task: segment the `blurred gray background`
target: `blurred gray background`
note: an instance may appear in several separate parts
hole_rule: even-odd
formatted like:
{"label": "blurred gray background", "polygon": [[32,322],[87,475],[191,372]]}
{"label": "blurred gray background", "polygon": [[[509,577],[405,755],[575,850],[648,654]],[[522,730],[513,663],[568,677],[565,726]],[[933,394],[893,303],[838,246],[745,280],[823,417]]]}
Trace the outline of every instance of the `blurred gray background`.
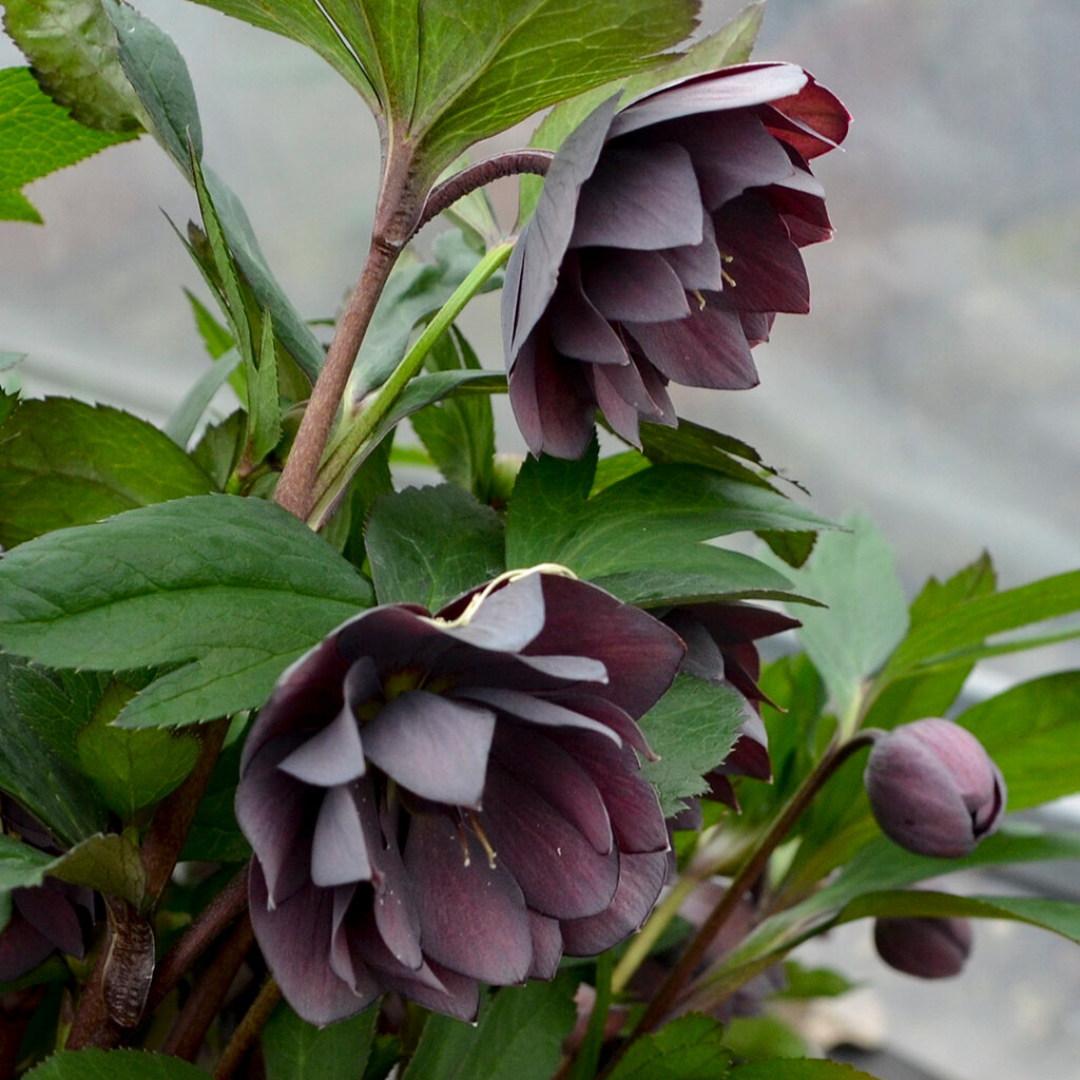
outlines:
{"label": "blurred gray background", "polygon": [[[814,508],[827,515],[869,509],[898,549],[901,573],[911,593],[929,573],[946,575],[989,547],[1006,586],[1080,566],[1080,73],[1080,5],[1074,0],[771,0],[756,57],[799,61],[846,101],[856,120],[845,151],[817,162],[838,234],[835,242],[807,250],[814,300],[809,317],[780,316],[772,343],[756,350],[763,385],[742,395],[679,391],[680,413],[739,436],[812,490]],[[161,211],[182,225],[196,210],[188,184],[152,141],[143,138],[37,182],[28,191],[46,226],[0,223],[0,348],[30,354],[20,371],[25,390],[110,402],[161,422],[208,363],[180,288],[209,298]],[[189,63],[201,108],[207,159],[244,200],[270,264],[303,315],[333,316],[362,263],[379,167],[374,123],[352,91],[313,52],[181,0],[136,0],[137,6],[173,36]],[[878,997],[853,1006],[868,1031],[950,1080],[1080,1077],[1080,952],[1031,930],[988,924],[981,932],[976,961],[959,981],[929,990],[872,962],[861,924],[826,953],[872,977]],[[485,297],[465,322],[486,366],[501,367],[496,299]],[[993,684],[1076,659],[1064,648],[1022,665],[1003,663],[982,678]],[[725,1],[708,3],[705,28],[716,27],[739,6]],[[522,449],[506,411],[499,417],[502,449]],[[0,36],[0,67],[23,62],[12,44]],[[498,138],[501,147],[524,143],[527,127]]]}

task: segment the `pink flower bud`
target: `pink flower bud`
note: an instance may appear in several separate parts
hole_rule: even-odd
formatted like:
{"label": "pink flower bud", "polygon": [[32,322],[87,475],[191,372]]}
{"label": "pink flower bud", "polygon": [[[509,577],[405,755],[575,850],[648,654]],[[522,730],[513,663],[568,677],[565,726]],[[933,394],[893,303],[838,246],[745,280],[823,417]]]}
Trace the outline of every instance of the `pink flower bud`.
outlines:
{"label": "pink flower bud", "polygon": [[971,853],[983,837],[997,830],[1006,804],[1006,786],[1001,772],[974,735],[945,719],[930,718],[903,725],[879,739],[871,751],[864,780],[873,813],[884,833],[902,847],[920,854],[937,857],[961,857]]}
{"label": "pink flower bud", "polygon": [[893,968],[906,974],[927,979],[947,978],[959,974],[972,948],[973,933],[968,920],[960,918],[919,917],[897,917],[876,919],[874,930],[875,946],[882,960]]}

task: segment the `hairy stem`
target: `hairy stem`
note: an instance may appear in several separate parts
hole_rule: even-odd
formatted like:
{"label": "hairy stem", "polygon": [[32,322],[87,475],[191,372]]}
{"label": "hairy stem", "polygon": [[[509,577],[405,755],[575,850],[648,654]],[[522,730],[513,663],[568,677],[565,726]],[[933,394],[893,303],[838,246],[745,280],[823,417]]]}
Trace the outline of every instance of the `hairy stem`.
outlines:
{"label": "hairy stem", "polygon": [[246,910],[248,901],[248,876],[250,863],[246,865],[203,910],[183,935],[157,965],[146,1008],[147,1013],[152,1013],[185,973],[217,938]]}
{"label": "hairy stem", "polygon": [[847,742],[830,748],[787,803],[768,831],[757,844],[713,911],[701,927],[650,1003],[636,1029],[608,1064],[602,1076],[607,1076],[617,1061],[635,1040],[657,1028],[676,1004],[680,995],[694,974],[709,947],[736,909],[740,901],[763,873],[773,852],[783,840],[816,795],[840,765],[853,754],[873,741],[874,733],[861,733]]}
{"label": "hairy stem", "polygon": [[227,1045],[214,1073],[214,1080],[231,1080],[236,1074],[245,1056],[281,998],[281,991],[274,979],[268,976],[262,988]]}
{"label": "hairy stem", "polygon": [[222,944],[180,1012],[161,1049],[162,1053],[193,1062],[203,1044],[207,1031],[217,1014],[247,954],[254,943],[254,934],[249,916],[245,913],[231,934]]}
{"label": "hairy stem", "polygon": [[463,169],[436,186],[426,199],[416,230],[417,231],[464,196],[493,181],[504,177],[526,173],[545,176],[554,156],[554,151],[535,149],[520,149],[495,155]]}

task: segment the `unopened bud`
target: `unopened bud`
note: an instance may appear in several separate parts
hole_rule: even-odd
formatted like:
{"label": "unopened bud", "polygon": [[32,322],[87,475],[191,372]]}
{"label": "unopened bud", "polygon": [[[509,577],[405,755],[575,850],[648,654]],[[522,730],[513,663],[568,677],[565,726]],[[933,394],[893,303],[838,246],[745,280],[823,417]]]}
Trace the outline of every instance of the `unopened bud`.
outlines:
{"label": "unopened bud", "polygon": [[894,969],[913,976],[928,979],[946,978],[959,974],[972,948],[973,935],[969,920],[960,918],[919,917],[894,917],[875,920],[874,942],[881,959]]}

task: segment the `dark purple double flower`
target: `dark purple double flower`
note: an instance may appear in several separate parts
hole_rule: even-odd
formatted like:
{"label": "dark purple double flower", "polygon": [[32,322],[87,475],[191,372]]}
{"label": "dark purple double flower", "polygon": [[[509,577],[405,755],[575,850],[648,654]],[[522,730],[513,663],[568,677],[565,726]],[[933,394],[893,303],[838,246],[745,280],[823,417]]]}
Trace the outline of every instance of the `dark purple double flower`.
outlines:
{"label": "dark purple double flower", "polygon": [[849,117],[840,101],[797,65],[766,63],[739,66],[685,79],[649,93],[616,114],[614,98],[599,107],[568,137],[551,164],[539,202],[507,265],[502,313],[510,397],[519,426],[532,452],[579,458],[591,439],[597,406],[620,436],[637,445],[639,420],[676,424],[667,383],[732,390],[750,388],[759,382],[750,347],[768,339],[775,312],[809,310],[808,283],[799,248],[832,236],[821,185],[810,172],[808,160],[835,147],[846,135]]}
{"label": "dark purple double flower", "polygon": [[668,837],[656,794],[639,774],[637,753],[650,754],[636,721],[668,687],[683,656],[683,642],[658,620],[585,583],[558,574],[532,572],[463,597],[433,617],[418,605],[377,607],[347,622],[284,674],[247,740],[237,798],[237,816],[255,851],[251,879],[251,914],[259,945],[290,1003],[303,1018],[321,1024],[353,1014],[390,989],[435,1010],[470,1020],[477,1010],[478,982],[505,985],[554,976],[561,954],[590,955],[607,950],[642,923],[659,894],[666,874]]}

